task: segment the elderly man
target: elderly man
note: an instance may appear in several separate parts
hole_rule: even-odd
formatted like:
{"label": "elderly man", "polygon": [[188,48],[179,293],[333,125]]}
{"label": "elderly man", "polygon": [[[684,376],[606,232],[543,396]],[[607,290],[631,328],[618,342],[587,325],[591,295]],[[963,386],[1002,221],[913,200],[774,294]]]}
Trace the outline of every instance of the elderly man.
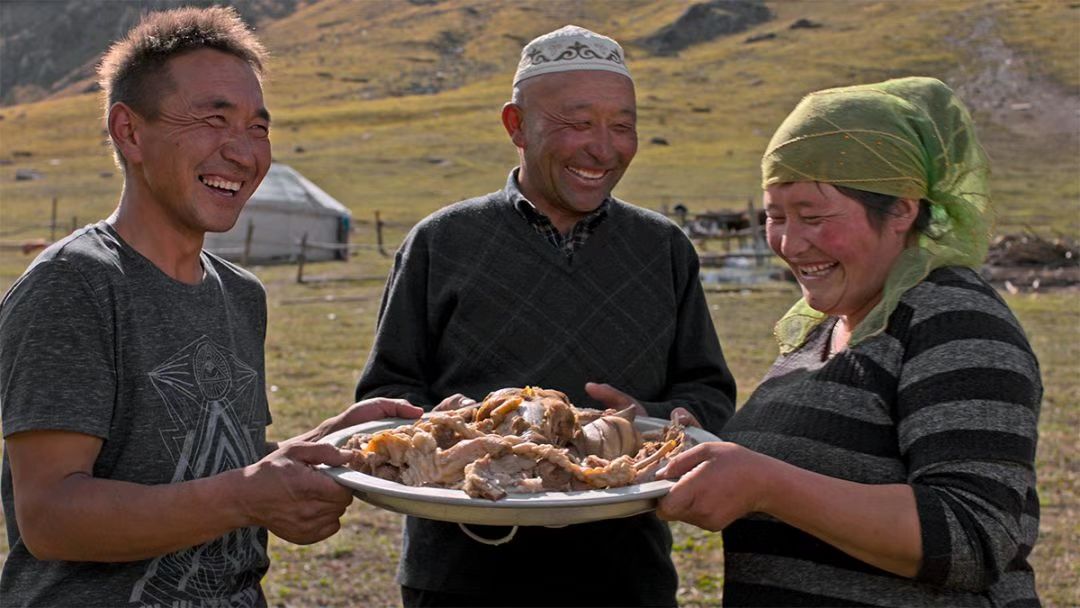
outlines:
{"label": "elderly man", "polygon": [[[734,382],[725,365],[698,278],[698,262],[691,244],[676,226],[659,215],[613,198],[611,193],[635,155],[637,146],[635,92],[621,47],[611,39],[572,25],[532,40],[523,50],[511,101],[503,107],[502,121],[520,157],[503,190],[446,207],[418,224],[401,247],[385,291],[374,347],[357,389],[357,397],[400,397],[429,408],[454,393],[478,399],[501,387],[530,385],[563,390],[578,407],[638,407],[652,416],[668,417],[686,409],[709,430],[717,431],[733,412]],[[674,605],[677,576],[670,558],[671,537],[666,525],[649,515],[560,528],[521,528],[510,541],[495,547],[473,539],[506,539],[505,529],[485,529],[412,518],[407,520],[399,580],[405,605]],[[548,577],[573,581],[566,585],[547,582]]]}
{"label": "elderly man", "polygon": [[75,233],[43,251],[0,303],[0,392],[5,440],[2,481],[9,550],[0,581],[0,604],[5,606],[266,605],[259,582],[268,567],[266,529],[292,542],[313,543],[335,532],[352,495],[309,465],[344,463],[348,456],[330,445],[303,442],[336,427],[390,414],[418,416],[420,409],[387,400],[356,405],[313,431],[279,446],[267,444],[265,426],[270,423],[264,377],[265,295],[255,276],[202,250],[204,232],[228,230],[267,171],[270,162],[269,119],[259,83],[264,49],[231,9],[184,9],[150,15],[107,53],[101,68],[109,134],[126,182],[114,215]]}

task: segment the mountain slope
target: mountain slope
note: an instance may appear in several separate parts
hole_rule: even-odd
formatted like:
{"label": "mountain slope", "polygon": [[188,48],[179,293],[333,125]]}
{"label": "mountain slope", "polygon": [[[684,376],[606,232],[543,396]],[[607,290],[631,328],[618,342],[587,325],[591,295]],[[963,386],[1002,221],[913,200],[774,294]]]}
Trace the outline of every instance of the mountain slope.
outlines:
{"label": "mountain slope", "polygon": [[[97,0],[4,0],[0,5],[0,104],[26,103],[57,95],[64,96],[95,90],[94,67],[99,56],[112,41],[130,29],[145,11],[168,9],[180,5],[173,0],[142,0],[122,2]],[[268,20],[279,19],[295,10],[300,0],[238,0],[231,3],[249,23],[259,24]],[[196,6],[209,6],[222,3],[211,0],[188,0],[182,4]]]}

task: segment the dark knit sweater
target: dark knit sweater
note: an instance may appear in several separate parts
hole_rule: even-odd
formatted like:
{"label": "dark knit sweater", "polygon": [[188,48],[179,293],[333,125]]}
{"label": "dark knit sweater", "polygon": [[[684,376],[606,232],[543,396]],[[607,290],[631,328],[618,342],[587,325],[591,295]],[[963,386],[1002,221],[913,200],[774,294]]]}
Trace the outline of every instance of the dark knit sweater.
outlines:
{"label": "dark knit sweater", "polygon": [[[583,392],[586,381],[607,382],[640,400],[652,416],[666,417],[675,406],[686,407],[715,433],[733,412],[734,381],[725,364],[698,277],[698,262],[691,244],[675,225],[658,214],[609,198],[607,217],[569,261],[530,226],[509,202],[518,192],[512,173],[505,190],[449,206],[418,223],[399,250],[384,296],[375,343],[357,389],[357,399],[392,395],[427,407],[458,391],[476,400],[501,387],[530,385],[561,390],[579,407],[599,407]],[[524,564],[574,566],[574,587],[595,590],[595,597],[635,604],[673,604],[677,579],[669,556],[671,537],[666,525],[651,515],[560,528],[522,528],[512,542],[494,548],[466,538],[457,525],[411,518],[407,522],[400,582],[411,587],[451,592],[506,593],[508,605],[519,601]],[[504,530],[481,530],[483,534],[497,538]],[[530,584],[528,594],[543,594],[546,590]],[[560,600],[589,603],[589,596]]]}
{"label": "dark knit sweater", "polygon": [[904,295],[883,333],[822,362],[832,322],[821,325],[801,350],[777,360],[761,385],[725,428],[724,438],[808,470],[866,484],[910,484],[915,491],[924,557],[916,579],[902,578],[872,567],[801,531],[760,513],[737,521],[724,531],[725,558],[724,605],[1015,606],[1038,605],[1033,574],[1027,560],[1039,528],[1034,465],[1041,386],[1038,364],[1021,327],[995,291],[970,269],[941,268]]}

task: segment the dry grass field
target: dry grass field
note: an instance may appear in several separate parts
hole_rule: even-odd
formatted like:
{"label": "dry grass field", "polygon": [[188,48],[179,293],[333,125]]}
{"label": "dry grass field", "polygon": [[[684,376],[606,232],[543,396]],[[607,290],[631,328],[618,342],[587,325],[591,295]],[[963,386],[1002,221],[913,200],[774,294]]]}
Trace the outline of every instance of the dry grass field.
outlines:
{"label": "dry grass field", "polygon": [[[758,160],[772,130],[803,94],[814,89],[912,74],[935,75],[952,85],[970,102],[994,164],[993,185],[1000,233],[1030,229],[1047,236],[1080,237],[1080,3],[1055,0],[848,1],[767,2],[776,17],[768,23],[689,48],[672,57],[653,56],[634,42],[673,21],[692,2],[659,0],[516,2],[446,0],[436,3],[315,1],[259,30],[274,55],[266,98],[274,119],[274,159],[291,164],[349,207],[355,216],[353,241],[373,243],[370,220],[376,209],[393,223],[386,240],[398,243],[408,225],[448,202],[500,188],[516,158],[498,121],[521,42],[570,21],[624,40],[638,85],[641,149],[616,194],[651,209],[682,202],[697,210],[739,207],[758,192]],[[270,321],[266,361],[275,439],[294,435],[348,404],[370,345],[388,259],[366,249],[345,262],[308,265],[305,275],[353,279],[296,283],[294,266],[254,267],[267,287]],[[0,160],[11,161],[0,166],[0,292],[6,291],[33,258],[18,252],[19,243],[51,237],[50,202],[58,198],[58,237],[71,226],[103,218],[114,208],[122,181],[103,143],[98,100],[91,94],[0,108]],[[1071,291],[1005,295],[1034,344],[1045,382],[1037,466],[1043,518],[1034,560],[1040,594],[1047,606],[1080,606],[1080,432],[1080,298]],[[400,517],[355,502],[336,537],[304,548],[271,539],[273,568],[264,582],[271,604],[286,606],[392,606],[400,603],[393,580],[400,539]],[[744,402],[775,355],[771,325],[796,297],[792,286],[765,291],[709,293],[714,320]],[[722,571],[721,536],[676,524],[675,558],[681,574],[679,601],[684,606],[719,606]],[[41,171],[41,180],[15,181],[16,168]],[[801,17],[822,25],[818,28],[789,29]],[[651,144],[659,136],[670,145]]]}

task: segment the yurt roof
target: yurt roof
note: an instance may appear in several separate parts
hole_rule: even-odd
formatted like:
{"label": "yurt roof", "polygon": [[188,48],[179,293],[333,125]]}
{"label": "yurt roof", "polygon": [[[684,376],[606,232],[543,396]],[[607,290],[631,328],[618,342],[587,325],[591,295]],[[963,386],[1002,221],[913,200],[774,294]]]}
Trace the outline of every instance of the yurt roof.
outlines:
{"label": "yurt roof", "polygon": [[281,163],[272,163],[265,178],[247,203],[247,208],[272,207],[278,209],[286,209],[293,208],[301,212],[314,213],[339,216],[352,214],[346,207],[291,167]]}

